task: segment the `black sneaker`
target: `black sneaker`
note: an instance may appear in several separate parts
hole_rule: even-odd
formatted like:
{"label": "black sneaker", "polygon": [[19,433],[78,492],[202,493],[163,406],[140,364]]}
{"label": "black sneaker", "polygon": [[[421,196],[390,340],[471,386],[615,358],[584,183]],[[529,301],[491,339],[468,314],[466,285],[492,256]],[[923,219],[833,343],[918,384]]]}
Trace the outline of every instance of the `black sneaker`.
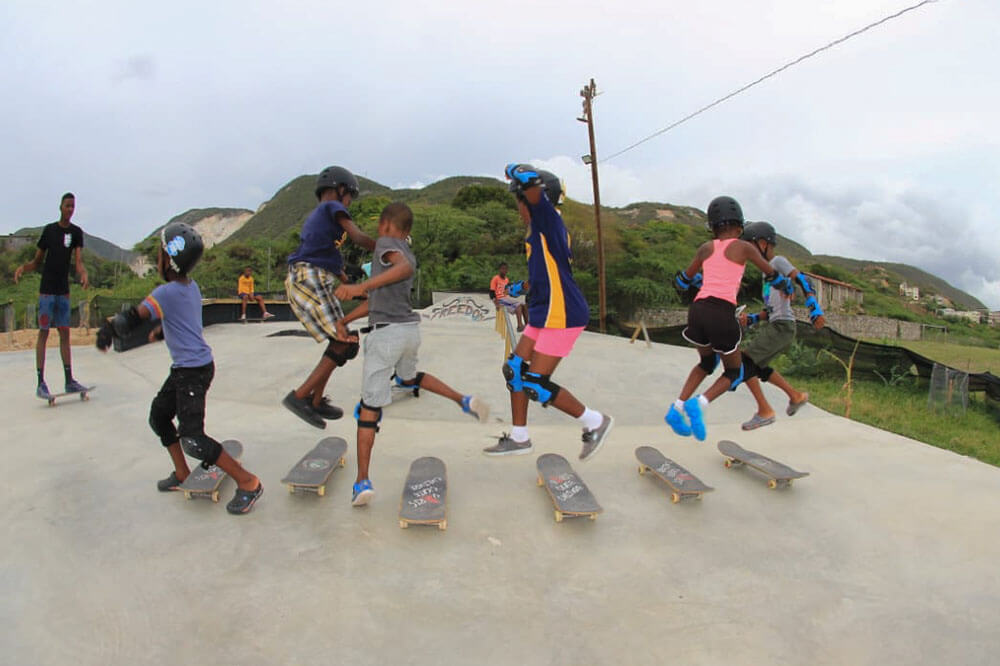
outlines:
{"label": "black sneaker", "polygon": [[237,487],[233,499],[228,503],[226,508],[229,513],[238,515],[248,513],[262,494],[263,490],[262,483],[258,482],[258,487],[252,491],[247,491]]}
{"label": "black sneaker", "polygon": [[326,424],[322,417],[314,410],[311,404],[308,400],[300,399],[296,397],[293,390],[282,401],[283,405],[307,423],[320,429],[325,429]]}
{"label": "black sneaker", "polygon": [[157,487],[159,491],[164,492],[176,491],[180,489],[181,482],[178,478],[175,472],[171,472],[168,477],[157,482]]}
{"label": "black sneaker", "polygon": [[328,398],[325,396],[321,398],[320,405],[311,405],[314,412],[324,419],[329,420],[336,420],[342,418],[343,414],[343,410],[335,405],[331,404]]}

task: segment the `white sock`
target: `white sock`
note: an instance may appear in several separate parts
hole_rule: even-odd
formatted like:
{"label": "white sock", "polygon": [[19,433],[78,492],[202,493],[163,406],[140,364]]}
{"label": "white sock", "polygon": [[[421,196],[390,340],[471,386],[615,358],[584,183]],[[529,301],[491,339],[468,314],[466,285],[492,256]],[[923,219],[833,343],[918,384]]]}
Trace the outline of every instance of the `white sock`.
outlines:
{"label": "white sock", "polygon": [[683,413],[684,409],[684,401],[678,399],[674,401],[674,406],[678,411]]}
{"label": "white sock", "polygon": [[603,421],[603,415],[599,412],[585,407],[585,410],[581,416],[576,419],[588,430],[593,430],[599,427]]}
{"label": "white sock", "polygon": [[528,441],[529,437],[527,426],[513,426],[510,435],[511,439],[516,442],[521,443]]}
{"label": "white sock", "polygon": [[709,403],[708,399],[704,397],[704,395],[700,394],[697,396],[699,405],[703,411],[705,410],[710,403]]}

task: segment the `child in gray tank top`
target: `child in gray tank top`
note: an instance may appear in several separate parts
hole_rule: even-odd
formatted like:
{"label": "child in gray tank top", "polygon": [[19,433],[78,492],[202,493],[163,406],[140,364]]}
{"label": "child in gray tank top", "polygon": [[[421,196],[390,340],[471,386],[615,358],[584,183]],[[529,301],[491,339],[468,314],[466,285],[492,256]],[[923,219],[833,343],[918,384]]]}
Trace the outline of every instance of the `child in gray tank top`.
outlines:
{"label": "child in gray tank top", "polygon": [[432,375],[417,371],[417,355],[420,343],[420,314],[413,311],[410,301],[410,291],[417,263],[407,241],[413,222],[412,210],[404,203],[392,203],[385,207],[380,216],[370,278],[358,284],[341,284],[334,293],[339,300],[355,299],[367,294],[368,299],[340,321],[343,325],[368,315],[367,335],[364,340],[363,382],[361,400],[356,407],[358,474],[353,487],[352,504],[357,507],[368,504],[374,496],[374,488],[369,476],[370,459],[383,407],[391,403],[391,386],[394,378],[397,385],[417,392],[422,389],[444,396],[459,405],[464,412],[484,422],[488,417],[489,407],[474,395],[463,395]]}

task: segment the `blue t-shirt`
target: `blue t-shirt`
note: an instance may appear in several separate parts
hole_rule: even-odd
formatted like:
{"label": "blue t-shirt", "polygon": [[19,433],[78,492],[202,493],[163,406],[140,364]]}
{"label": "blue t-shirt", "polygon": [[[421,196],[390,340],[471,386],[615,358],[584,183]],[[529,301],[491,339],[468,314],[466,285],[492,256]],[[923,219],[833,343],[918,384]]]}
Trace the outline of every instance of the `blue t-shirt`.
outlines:
{"label": "blue t-shirt", "polygon": [[150,312],[153,320],[162,320],[164,339],[173,361],[172,367],[190,368],[203,366],[213,362],[212,350],[204,339],[202,328],[202,299],[200,290],[196,281],[192,280],[186,284],[179,281],[172,281],[156,287],[143,303]]}
{"label": "blue t-shirt", "polygon": [[343,258],[339,249],[349,236],[338,220],[343,215],[350,220],[350,215],[345,207],[338,201],[327,201],[319,204],[310,214],[303,225],[300,237],[301,241],[299,246],[288,258],[288,263],[305,262],[337,274],[343,271]]}
{"label": "blue t-shirt", "polygon": [[535,328],[571,328],[585,326],[589,323],[589,306],[573,278],[570,264],[571,254],[569,234],[559,213],[544,194],[537,205],[528,205],[531,217],[526,244],[530,289],[528,300],[528,323]]}

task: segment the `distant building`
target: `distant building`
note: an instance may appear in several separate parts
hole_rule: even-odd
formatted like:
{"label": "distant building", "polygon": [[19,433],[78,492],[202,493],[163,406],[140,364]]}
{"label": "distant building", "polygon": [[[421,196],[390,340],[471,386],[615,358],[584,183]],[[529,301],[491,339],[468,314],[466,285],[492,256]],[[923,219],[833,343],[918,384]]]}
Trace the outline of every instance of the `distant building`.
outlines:
{"label": "distant building", "polygon": [[804,272],[810,279],[817,294],[817,299],[824,311],[834,312],[843,310],[846,302],[852,302],[860,306],[863,302],[863,291],[852,285],[830,278],[810,273]]}
{"label": "distant building", "polygon": [[938,315],[945,317],[951,317],[968,320],[972,323],[979,324],[983,322],[984,314],[979,311],[961,311],[948,307],[938,311]]}
{"label": "distant building", "polygon": [[915,286],[909,286],[906,282],[902,282],[899,286],[899,295],[905,298],[915,301],[919,301],[920,297],[919,287]]}
{"label": "distant building", "polygon": [[38,239],[37,235],[31,236],[10,234],[5,236],[0,237],[0,249],[5,250],[16,250],[27,245],[32,245],[36,243]]}
{"label": "distant building", "polygon": [[1000,311],[990,311],[987,316],[987,320],[989,325],[995,327],[1000,327]]}

